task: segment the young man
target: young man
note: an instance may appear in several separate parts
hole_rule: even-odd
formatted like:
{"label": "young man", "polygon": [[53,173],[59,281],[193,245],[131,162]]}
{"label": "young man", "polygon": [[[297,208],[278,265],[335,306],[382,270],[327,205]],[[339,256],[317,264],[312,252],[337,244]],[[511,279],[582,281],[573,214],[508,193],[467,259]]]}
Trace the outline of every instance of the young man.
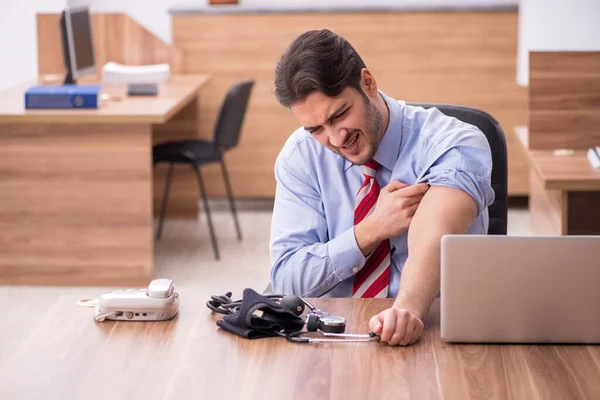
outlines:
{"label": "young man", "polygon": [[490,182],[492,165],[490,148],[486,138],[476,127],[446,116],[436,109],[425,110],[391,98],[378,89],[376,80],[352,46],[343,38],[328,30],[303,33],[287,48],[276,67],[275,94],[280,103],[291,110],[302,126],[288,139],[277,160],[275,170],[277,185],[271,235],[272,285],[276,293],[291,293],[306,297],[395,297],[392,307],[372,317],[369,324],[371,330],[381,335],[381,339],[391,345],[406,345],[416,342],[423,330],[423,318],[440,289],[440,242],[443,235],[464,233],[487,234],[488,208],[495,196]]}

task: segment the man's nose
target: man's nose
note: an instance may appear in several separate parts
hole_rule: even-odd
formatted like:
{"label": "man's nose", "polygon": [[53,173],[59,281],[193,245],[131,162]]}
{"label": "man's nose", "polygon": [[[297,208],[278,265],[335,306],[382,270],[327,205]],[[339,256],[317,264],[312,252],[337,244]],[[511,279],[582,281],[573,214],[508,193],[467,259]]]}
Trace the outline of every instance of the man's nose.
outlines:
{"label": "man's nose", "polygon": [[342,147],[344,144],[345,140],[347,136],[347,130],[342,128],[343,129],[338,129],[332,128],[329,135],[329,140],[332,145],[336,147]]}

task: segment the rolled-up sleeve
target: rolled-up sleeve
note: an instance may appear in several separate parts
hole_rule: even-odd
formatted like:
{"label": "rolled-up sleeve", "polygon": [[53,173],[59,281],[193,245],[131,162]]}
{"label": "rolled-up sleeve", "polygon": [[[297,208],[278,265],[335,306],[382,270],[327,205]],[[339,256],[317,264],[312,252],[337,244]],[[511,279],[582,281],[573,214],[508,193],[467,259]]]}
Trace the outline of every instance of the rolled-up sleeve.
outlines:
{"label": "rolled-up sleeve", "polygon": [[471,196],[477,205],[477,217],[493,202],[495,195],[491,183],[492,160],[491,153],[487,140],[481,131],[474,129],[468,129],[463,131],[455,132],[447,137],[444,141],[431,147],[427,153],[427,163],[418,182],[425,182],[432,186],[445,186],[457,188],[465,192]]}
{"label": "rolled-up sleeve", "polygon": [[362,268],[365,262],[365,258],[359,248],[352,227],[330,240],[327,227],[327,222],[323,209],[318,183],[313,181],[309,176],[293,168],[281,154],[275,165],[275,174],[277,185],[271,231],[270,249],[272,269],[271,274],[271,282],[276,293],[293,294],[308,297],[318,297],[334,288],[340,283],[353,275],[353,268]]}

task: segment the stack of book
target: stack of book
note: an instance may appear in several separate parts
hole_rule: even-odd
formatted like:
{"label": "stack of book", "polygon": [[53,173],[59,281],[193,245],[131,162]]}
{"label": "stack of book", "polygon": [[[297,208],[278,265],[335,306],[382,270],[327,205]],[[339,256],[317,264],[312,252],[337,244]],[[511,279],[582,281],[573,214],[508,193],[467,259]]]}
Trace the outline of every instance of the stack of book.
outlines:
{"label": "stack of book", "polygon": [[597,169],[600,168],[600,149],[599,145],[594,147],[590,148],[587,153],[587,157],[589,161],[593,168]]}

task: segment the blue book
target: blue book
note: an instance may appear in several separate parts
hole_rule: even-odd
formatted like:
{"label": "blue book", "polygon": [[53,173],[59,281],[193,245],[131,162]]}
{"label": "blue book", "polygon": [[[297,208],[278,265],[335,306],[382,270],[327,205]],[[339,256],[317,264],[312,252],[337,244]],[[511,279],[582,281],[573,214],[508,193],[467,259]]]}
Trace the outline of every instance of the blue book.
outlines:
{"label": "blue book", "polygon": [[29,88],[25,93],[25,109],[71,109],[75,108],[92,109],[98,108],[100,104],[100,97],[101,85],[39,85]]}

